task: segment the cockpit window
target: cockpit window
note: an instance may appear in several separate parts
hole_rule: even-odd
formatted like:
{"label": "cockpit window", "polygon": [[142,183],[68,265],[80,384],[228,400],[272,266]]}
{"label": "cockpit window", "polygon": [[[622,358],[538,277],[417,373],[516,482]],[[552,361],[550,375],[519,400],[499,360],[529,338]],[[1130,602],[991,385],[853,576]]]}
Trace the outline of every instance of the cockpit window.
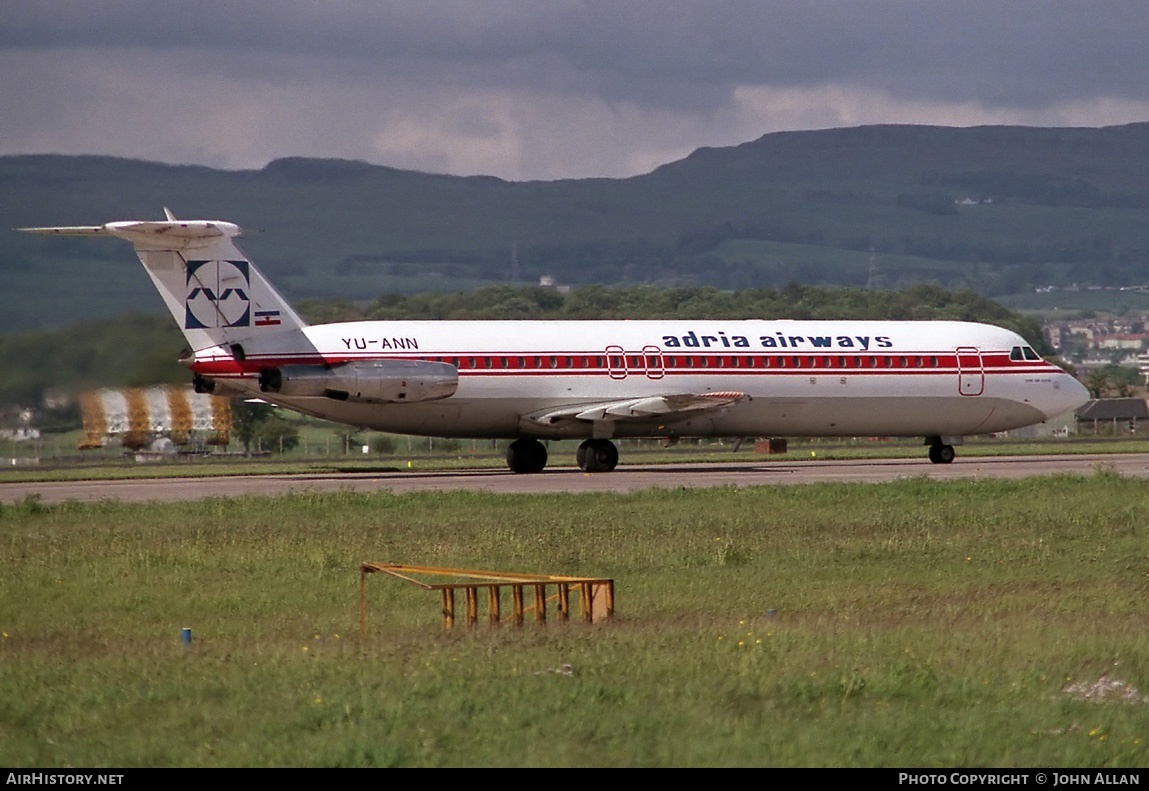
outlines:
{"label": "cockpit window", "polygon": [[1039,355],[1032,348],[1028,347],[1023,347],[1024,356],[1026,360],[1030,360],[1037,361],[1041,359]]}
{"label": "cockpit window", "polygon": [[1024,358],[1022,348],[1016,346],[1011,348],[1010,355],[1010,361],[1022,361]]}

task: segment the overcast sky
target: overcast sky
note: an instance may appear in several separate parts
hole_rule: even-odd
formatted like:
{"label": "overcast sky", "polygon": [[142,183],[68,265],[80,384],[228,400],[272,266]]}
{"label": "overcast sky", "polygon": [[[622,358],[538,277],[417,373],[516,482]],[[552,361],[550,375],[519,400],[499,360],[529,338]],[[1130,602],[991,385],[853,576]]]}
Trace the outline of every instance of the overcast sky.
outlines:
{"label": "overcast sky", "polygon": [[775,131],[875,124],[1101,126],[1149,120],[1149,2],[1142,0],[675,0],[671,2],[612,0],[377,0],[351,1],[93,0],[0,0],[0,154],[31,153],[101,154],[235,169],[256,168],[283,156],[336,157],[433,172],[495,175],[514,180],[641,174],[703,146],[730,146]]}

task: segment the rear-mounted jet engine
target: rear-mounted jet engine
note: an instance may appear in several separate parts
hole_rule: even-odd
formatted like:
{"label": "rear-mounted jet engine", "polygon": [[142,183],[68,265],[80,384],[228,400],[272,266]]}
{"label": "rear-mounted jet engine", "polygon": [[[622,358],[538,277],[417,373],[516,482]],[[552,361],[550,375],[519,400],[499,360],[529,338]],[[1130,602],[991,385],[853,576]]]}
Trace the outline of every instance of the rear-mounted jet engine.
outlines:
{"label": "rear-mounted jet engine", "polygon": [[447,363],[409,360],[386,359],[350,362],[334,365],[290,365],[262,370],[259,375],[259,387],[262,392],[291,396],[310,396],[369,403],[421,402],[447,398],[456,392],[458,385],[458,372],[456,367]]}

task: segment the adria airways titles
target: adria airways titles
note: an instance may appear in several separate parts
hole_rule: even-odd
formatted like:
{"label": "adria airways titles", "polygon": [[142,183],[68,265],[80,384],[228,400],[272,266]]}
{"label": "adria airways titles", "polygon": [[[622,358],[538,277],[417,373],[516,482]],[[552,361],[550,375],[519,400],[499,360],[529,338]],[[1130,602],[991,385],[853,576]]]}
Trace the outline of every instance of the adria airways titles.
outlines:
{"label": "adria airways titles", "polygon": [[166,211],[167,220],[111,222],[103,225],[22,229],[35,233],[115,237],[130,241],[194,351],[183,360],[201,391],[258,398],[310,415],[373,430],[434,436],[513,439],[506,456],[509,469],[521,473],[540,472],[548,460],[543,438],[585,438],[577,450],[577,466],[588,472],[611,471],[619,459],[613,437],[922,436],[934,463],[949,463],[964,436],[1008,430],[1044,421],[1085,403],[1089,393],[1070,374],[1040,358],[1019,335],[998,327],[975,323],[752,320],[736,321],[372,321],[308,326],[233,242],[241,228],[224,221],[179,221]]}

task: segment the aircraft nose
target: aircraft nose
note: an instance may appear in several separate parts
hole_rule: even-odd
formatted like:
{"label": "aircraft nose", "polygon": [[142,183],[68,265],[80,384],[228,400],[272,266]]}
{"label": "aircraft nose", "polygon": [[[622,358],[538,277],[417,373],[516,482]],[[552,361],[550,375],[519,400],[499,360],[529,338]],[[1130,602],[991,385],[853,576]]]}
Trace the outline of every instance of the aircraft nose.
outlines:
{"label": "aircraft nose", "polygon": [[1076,409],[1090,400],[1091,396],[1087,388],[1068,372],[1055,378],[1053,386],[1054,392],[1049,402],[1042,410],[1048,419]]}

